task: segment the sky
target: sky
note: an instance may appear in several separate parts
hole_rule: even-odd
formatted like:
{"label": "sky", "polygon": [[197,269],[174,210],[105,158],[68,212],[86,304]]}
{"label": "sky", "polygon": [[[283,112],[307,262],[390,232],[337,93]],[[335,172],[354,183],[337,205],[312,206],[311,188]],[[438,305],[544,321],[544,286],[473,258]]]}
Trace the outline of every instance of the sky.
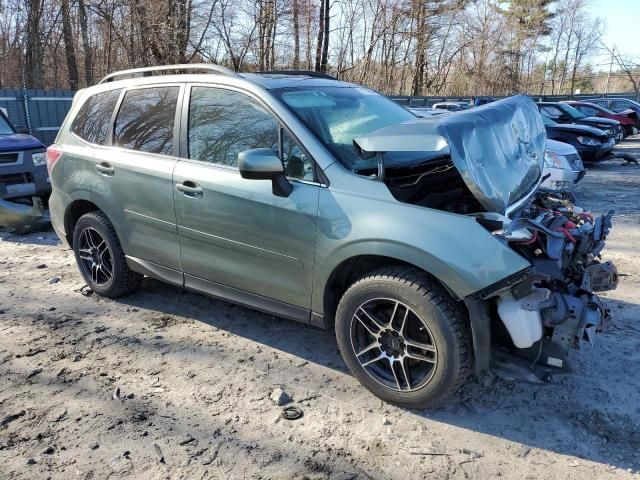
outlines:
{"label": "sky", "polygon": [[[593,16],[603,18],[606,23],[605,35],[603,39],[604,43],[611,48],[615,45],[618,51],[626,55],[636,56],[640,60],[640,38],[639,34],[640,26],[640,0],[591,0],[591,5],[590,10]],[[598,65],[598,69],[603,70],[608,67],[608,59],[605,54],[597,59],[607,65]]]}

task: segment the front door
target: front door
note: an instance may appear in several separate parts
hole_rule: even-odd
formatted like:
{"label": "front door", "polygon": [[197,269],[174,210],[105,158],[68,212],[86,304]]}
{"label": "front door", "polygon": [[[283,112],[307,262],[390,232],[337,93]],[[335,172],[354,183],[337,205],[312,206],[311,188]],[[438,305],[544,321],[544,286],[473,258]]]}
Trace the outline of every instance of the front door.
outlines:
{"label": "front door", "polygon": [[[283,304],[280,314],[300,319],[309,313],[314,265],[319,186],[313,182],[313,169],[309,157],[266,109],[255,99],[238,91],[195,85],[184,103],[189,106],[189,114],[183,116],[186,132],[184,147],[187,159],[178,161],[174,174],[175,208],[181,247],[181,258],[186,285],[226,296],[237,296],[238,301],[260,307],[260,302],[267,301],[265,310],[273,310],[274,299]],[[249,180],[241,178],[237,166],[237,154],[251,148],[273,148],[282,155],[286,173],[293,185],[293,192],[286,198],[273,195],[271,181]]]}

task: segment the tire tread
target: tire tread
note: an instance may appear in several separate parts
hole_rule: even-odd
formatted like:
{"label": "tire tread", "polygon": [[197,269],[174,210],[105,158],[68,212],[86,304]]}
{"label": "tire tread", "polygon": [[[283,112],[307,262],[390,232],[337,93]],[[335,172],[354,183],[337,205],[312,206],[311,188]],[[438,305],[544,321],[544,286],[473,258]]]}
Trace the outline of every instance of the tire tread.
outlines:
{"label": "tire tread", "polygon": [[105,214],[98,210],[96,210],[85,214],[78,220],[78,224],[84,218],[89,218],[98,223],[109,232],[116,245],[116,247],[112,253],[115,256],[114,261],[120,262],[122,273],[122,277],[114,292],[109,294],[109,298],[117,298],[133,292],[140,287],[144,276],[131,270],[127,264],[124,252],[122,248],[114,227],[111,222]]}
{"label": "tire tread", "polygon": [[413,290],[419,294],[438,311],[448,323],[457,343],[457,358],[459,367],[454,380],[449,383],[448,388],[439,393],[434,402],[430,402],[428,406],[435,406],[458,391],[472,374],[473,362],[473,356],[467,315],[459,303],[455,301],[440,283],[428,274],[416,268],[401,266],[389,266],[371,272],[354,282],[345,292],[338,305],[336,316],[340,315],[343,308],[344,299],[348,297],[350,292],[366,283],[374,281],[382,281],[394,283]]}

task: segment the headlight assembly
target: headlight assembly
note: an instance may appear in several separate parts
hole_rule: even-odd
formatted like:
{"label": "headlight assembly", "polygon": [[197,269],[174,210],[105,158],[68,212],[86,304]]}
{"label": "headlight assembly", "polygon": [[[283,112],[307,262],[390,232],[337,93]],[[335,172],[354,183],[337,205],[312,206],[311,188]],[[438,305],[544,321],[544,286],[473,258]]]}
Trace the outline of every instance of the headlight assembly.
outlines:
{"label": "headlight assembly", "polygon": [[551,168],[563,169],[563,165],[559,157],[556,153],[546,150],[545,149],[544,158],[544,162],[546,167]]}
{"label": "headlight assembly", "polygon": [[600,141],[591,137],[579,136],[578,135],[577,140],[578,142],[583,145],[594,146],[598,146],[602,143]]}

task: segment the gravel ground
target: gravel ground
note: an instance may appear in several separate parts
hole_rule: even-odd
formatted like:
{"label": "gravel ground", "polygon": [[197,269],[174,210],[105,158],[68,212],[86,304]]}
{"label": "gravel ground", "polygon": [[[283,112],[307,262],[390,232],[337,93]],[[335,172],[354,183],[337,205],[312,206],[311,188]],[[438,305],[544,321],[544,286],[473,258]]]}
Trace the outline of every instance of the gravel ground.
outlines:
{"label": "gravel ground", "polygon": [[[580,204],[595,211],[614,209],[618,212],[604,258],[615,261],[621,273],[621,287],[607,295],[615,320],[594,346],[585,345],[573,355],[573,374],[556,376],[551,384],[537,385],[499,381],[489,386],[469,385],[445,409],[414,411],[387,406],[363,389],[345,369],[332,334],[148,280],[140,291],[117,302],[81,293],[82,282],[71,252],[62,247],[52,231],[20,236],[0,235],[0,478],[152,478],[411,479],[506,478],[523,479],[640,478],[640,324],[640,259],[636,251],[640,242],[640,168],[612,160],[591,169],[579,187]],[[281,388],[305,414],[294,422],[281,419],[276,390]],[[622,145],[628,151],[640,155],[640,139]]]}

